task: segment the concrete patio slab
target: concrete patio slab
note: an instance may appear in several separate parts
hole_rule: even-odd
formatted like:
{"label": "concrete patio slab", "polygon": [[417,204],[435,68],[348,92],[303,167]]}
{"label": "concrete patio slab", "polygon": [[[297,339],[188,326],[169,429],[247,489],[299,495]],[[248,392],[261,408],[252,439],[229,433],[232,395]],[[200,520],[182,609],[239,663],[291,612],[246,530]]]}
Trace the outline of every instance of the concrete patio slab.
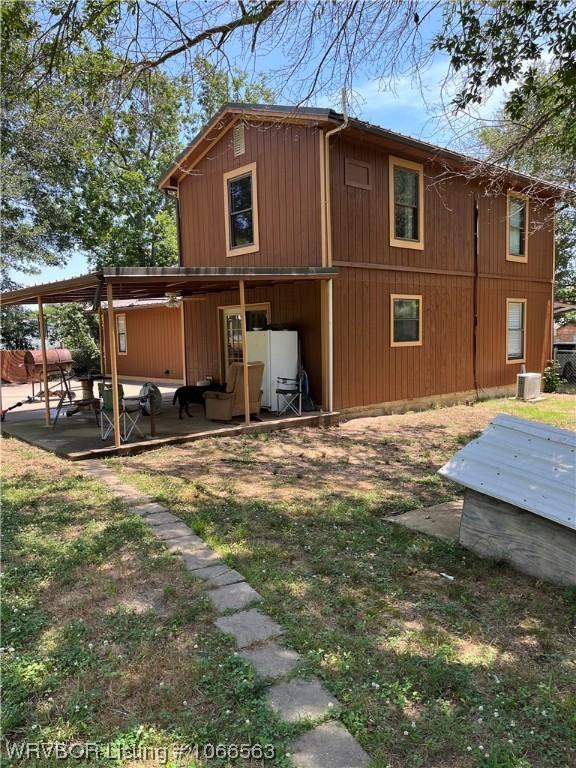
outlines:
{"label": "concrete patio slab", "polygon": [[398,524],[415,531],[458,542],[460,522],[463,504],[463,500],[455,500],[425,508],[414,509],[397,516],[386,518],[391,522]]}
{"label": "concrete patio slab", "polygon": [[247,661],[253,666],[256,673],[260,678],[276,678],[283,677],[291,672],[301,658],[297,652],[274,642],[271,642],[256,648],[242,651],[239,655]]}
{"label": "concrete patio slab", "polygon": [[222,612],[229,610],[239,610],[251,604],[262,600],[261,595],[248,584],[245,581],[220,587],[209,591],[208,596],[212,604],[217,611]]}
{"label": "concrete patio slab", "polygon": [[325,716],[338,706],[338,701],[328,693],[319,681],[295,679],[288,682],[278,683],[272,686],[268,691],[266,697],[269,704],[282,720],[293,723],[303,719],[317,719]]}
{"label": "concrete patio slab", "polygon": [[256,609],[250,609],[217,619],[214,623],[221,631],[234,637],[238,648],[245,648],[270,639],[279,637],[283,632],[282,627],[265,614]]}
{"label": "concrete patio slab", "polygon": [[[286,416],[280,417],[262,412],[261,421],[246,425],[239,421],[225,423],[209,421],[204,416],[202,406],[193,406],[194,417],[179,420],[178,409],[172,405],[173,393],[177,385],[160,386],[163,396],[162,412],[155,419],[155,437],[151,437],[151,424],[147,417],[140,419],[139,425],[145,437],[134,435],[129,441],[116,448],[111,434],[106,441],[101,441],[100,432],[93,417],[78,414],[70,418],[60,418],[55,428],[44,426],[44,403],[34,403],[10,414],[2,428],[5,433],[69,460],[83,462],[90,459],[98,462],[108,456],[130,455],[158,448],[165,445],[175,445],[215,437],[232,437],[248,432],[263,432],[296,427],[319,426],[330,426],[339,422],[339,413],[306,412],[300,416]],[[21,387],[3,387],[4,403],[11,404],[26,398],[29,388],[28,384]],[[138,393],[144,382],[126,382],[120,378],[126,392],[132,396]],[[51,408],[52,417],[55,417],[55,408]]]}
{"label": "concrete patio slab", "polygon": [[326,723],[304,733],[293,742],[290,747],[292,760],[298,768],[366,768],[369,763],[369,757],[355,739],[342,725],[335,723]]}

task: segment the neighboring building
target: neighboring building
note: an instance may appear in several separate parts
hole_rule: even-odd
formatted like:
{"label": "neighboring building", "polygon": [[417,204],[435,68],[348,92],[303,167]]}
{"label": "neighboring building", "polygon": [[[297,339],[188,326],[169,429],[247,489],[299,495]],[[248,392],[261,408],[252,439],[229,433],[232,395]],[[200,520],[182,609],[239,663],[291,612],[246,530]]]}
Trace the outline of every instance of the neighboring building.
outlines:
{"label": "neighboring building", "polygon": [[[333,408],[343,410],[477,391],[492,392],[513,384],[523,365],[530,371],[542,371],[551,352],[554,251],[553,211],[557,189],[541,184],[537,201],[522,194],[535,179],[507,172],[505,192],[492,196],[480,179],[457,173],[474,162],[468,158],[352,119],[347,122],[332,110],[226,105],[182,154],[160,182],[160,188],[178,199],[181,267],[268,268],[335,267],[332,291],[323,291],[320,283],[287,284],[246,290],[252,313],[265,313],[269,322],[295,328],[300,332],[303,359],[317,401],[327,400],[321,391],[321,368],[328,352],[322,349],[320,316],[323,302],[332,302]],[[186,378],[191,382],[209,375],[222,379],[239,301],[237,291],[207,294],[203,301],[184,302]]]}
{"label": "neighboring building", "polygon": [[555,342],[560,343],[576,343],[576,323],[571,322],[563,325],[557,326],[555,330]]}

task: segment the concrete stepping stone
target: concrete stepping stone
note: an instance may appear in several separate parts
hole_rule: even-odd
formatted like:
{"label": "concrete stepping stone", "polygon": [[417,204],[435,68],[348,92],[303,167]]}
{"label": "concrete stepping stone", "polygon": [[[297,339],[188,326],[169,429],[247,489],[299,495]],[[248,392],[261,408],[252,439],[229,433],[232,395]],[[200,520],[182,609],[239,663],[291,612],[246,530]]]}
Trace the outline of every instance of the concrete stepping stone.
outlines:
{"label": "concrete stepping stone", "polygon": [[335,723],[327,723],[307,731],[295,740],[290,746],[291,759],[298,768],[361,768],[366,768],[369,763],[369,757],[356,740],[342,725]]}
{"label": "concrete stepping stone", "polygon": [[119,485],[108,483],[107,484],[108,489],[121,498],[124,502],[145,502],[152,501],[148,495],[144,494],[129,486]]}
{"label": "concrete stepping stone", "polygon": [[252,603],[263,600],[261,595],[248,584],[245,581],[220,587],[209,591],[208,596],[214,607],[217,611],[224,612],[228,610],[239,610]]}
{"label": "concrete stepping stone", "polygon": [[279,637],[283,632],[282,628],[267,615],[256,609],[250,609],[217,619],[214,623],[221,631],[234,637],[238,648],[246,648],[269,639]]}
{"label": "concrete stepping stone", "polygon": [[168,509],[162,505],[154,502],[149,502],[151,503],[147,503],[134,506],[129,509],[129,512],[135,514],[142,516],[151,515],[157,513],[168,512]]}
{"label": "concrete stepping stone", "polygon": [[237,571],[223,564],[219,565],[209,566],[205,568],[197,569],[194,573],[194,577],[202,579],[209,582],[213,586],[218,587],[245,581],[244,577]]}
{"label": "concrete stepping stone", "polygon": [[170,522],[155,526],[155,534],[160,538],[164,540],[168,540],[188,537],[193,535],[191,530],[183,521],[178,521],[176,522]]}
{"label": "concrete stepping stone", "polygon": [[273,642],[255,648],[243,651],[239,655],[252,665],[258,677],[265,679],[268,678],[278,678],[283,677],[291,672],[301,658],[297,652]]}
{"label": "concrete stepping stone", "polygon": [[193,572],[209,565],[217,564],[221,562],[219,556],[214,551],[207,547],[199,547],[189,554],[182,554],[181,557],[187,570]]}
{"label": "concrete stepping stone", "polygon": [[[202,549],[206,547],[202,539],[190,532],[189,536],[177,537],[179,538],[164,540],[163,542],[168,551],[174,554],[179,554],[183,555],[188,554],[194,554],[199,548]],[[158,528],[153,528],[155,534]]]}
{"label": "concrete stepping stone", "polygon": [[161,511],[149,514],[145,519],[145,522],[155,527],[167,523],[173,523],[182,522],[179,518],[167,510],[165,511]]}
{"label": "concrete stepping stone", "polygon": [[297,722],[302,719],[318,719],[330,713],[338,704],[337,700],[328,693],[319,681],[315,680],[311,681],[296,679],[291,681],[273,685],[268,691],[266,696],[269,704],[282,720],[292,723]]}

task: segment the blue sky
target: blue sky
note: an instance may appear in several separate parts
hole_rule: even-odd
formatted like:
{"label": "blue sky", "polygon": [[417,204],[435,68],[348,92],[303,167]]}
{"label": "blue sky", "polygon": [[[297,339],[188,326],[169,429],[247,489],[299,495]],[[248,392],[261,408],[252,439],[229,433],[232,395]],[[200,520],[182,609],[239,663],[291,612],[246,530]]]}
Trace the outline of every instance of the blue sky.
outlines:
{"label": "blue sky", "polygon": [[[501,105],[505,94],[505,89],[498,89],[474,116],[476,120],[463,116],[455,119],[449,115],[450,88],[446,84],[448,61],[444,55],[437,54],[427,67],[418,73],[419,81],[409,76],[402,76],[393,83],[380,81],[367,73],[358,73],[349,90],[350,112],[354,116],[389,129],[443,146],[462,149],[474,155],[474,138],[472,127],[478,127],[477,119],[489,119]],[[44,268],[39,275],[16,275],[18,282],[27,285],[62,279],[88,271],[87,261],[82,253],[76,253],[64,267]],[[247,58],[242,56],[239,48],[230,57],[231,64],[256,74],[274,71],[282,62],[282,52],[276,49],[255,57]],[[341,112],[341,84],[334,82],[334,94],[323,94],[315,98],[314,103],[319,106],[329,106]],[[431,16],[427,21],[423,34],[430,37],[439,26],[439,18]],[[278,103],[290,103],[290,98],[283,97],[280,93]]]}

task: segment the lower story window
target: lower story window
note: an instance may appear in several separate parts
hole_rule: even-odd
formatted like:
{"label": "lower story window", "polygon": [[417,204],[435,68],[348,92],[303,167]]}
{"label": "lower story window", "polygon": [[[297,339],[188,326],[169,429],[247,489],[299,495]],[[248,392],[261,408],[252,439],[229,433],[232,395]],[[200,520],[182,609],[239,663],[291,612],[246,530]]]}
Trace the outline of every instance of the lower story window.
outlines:
{"label": "lower story window", "polygon": [[116,315],[117,345],[117,354],[126,354],[127,352],[126,316],[123,313],[119,315]]}
{"label": "lower story window", "polygon": [[391,346],[417,346],[422,344],[422,297],[419,295],[399,295],[393,294],[391,297]]}
{"label": "lower story window", "polygon": [[507,299],[507,362],[525,362],[525,333],[526,311],[526,299]]}

